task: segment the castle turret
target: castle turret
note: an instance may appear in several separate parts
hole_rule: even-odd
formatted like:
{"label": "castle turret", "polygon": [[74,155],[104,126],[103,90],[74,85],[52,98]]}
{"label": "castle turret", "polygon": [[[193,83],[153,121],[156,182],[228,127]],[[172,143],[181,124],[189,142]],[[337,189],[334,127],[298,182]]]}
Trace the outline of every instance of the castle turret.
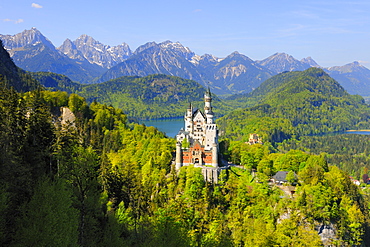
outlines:
{"label": "castle turret", "polygon": [[213,143],[212,150],[212,166],[214,167],[218,167],[218,147],[217,143]]}
{"label": "castle turret", "polygon": [[190,132],[192,132],[193,128],[193,122],[192,118],[193,112],[193,108],[191,103],[189,103],[189,107],[188,107],[186,112],[185,115],[184,119],[185,125],[185,131]]}
{"label": "castle turret", "polygon": [[204,110],[206,117],[207,124],[212,124],[213,122],[213,118],[212,103],[212,99],[211,94],[209,86],[204,96],[205,103]]}
{"label": "castle turret", "polygon": [[182,155],[181,144],[182,143],[178,142],[176,144],[176,152],[175,165],[177,172],[182,166]]}

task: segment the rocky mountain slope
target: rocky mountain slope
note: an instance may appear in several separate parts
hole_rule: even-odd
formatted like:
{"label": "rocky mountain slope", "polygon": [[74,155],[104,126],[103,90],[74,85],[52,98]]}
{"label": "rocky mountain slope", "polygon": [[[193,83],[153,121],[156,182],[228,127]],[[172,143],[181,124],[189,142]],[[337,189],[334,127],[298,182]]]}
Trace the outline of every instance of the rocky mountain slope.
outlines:
{"label": "rocky mountain slope", "polygon": [[285,53],[276,53],[271,56],[263,60],[257,62],[262,66],[268,68],[276,74],[286,71],[302,71],[311,67],[318,67],[318,65],[311,57],[303,59],[300,61],[289,55]]}
{"label": "rocky mountain slope", "polygon": [[152,74],[163,74],[176,76],[188,79],[195,80],[199,82],[203,82],[201,75],[193,64],[189,60],[189,58],[193,57],[195,54],[178,43],[174,43],[167,41],[158,44],[154,42],[148,43],[138,48],[130,58],[107,71],[99,80],[101,82],[116,78],[123,76],[131,76],[135,75],[140,76],[146,76]]}
{"label": "rocky mountain slope", "polygon": [[91,37],[87,35],[82,35],[74,41],[67,39],[64,42],[58,49],[60,51],[67,56],[72,59],[82,61],[87,60],[90,64],[95,64],[103,68],[107,68],[108,69],[119,63],[123,61],[132,55],[132,52],[127,43],[122,43],[121,45],[113,46],[105,45],[95,40]]}
{"label": "rocky mountain slope", "polygon": [[98,81],[102,82],[122,76],[136,75],[145,76],[152,74],[164,74],[178,76],[187,79],[195,80],[205,86],[210,86],[216,94],[238,93],[250,91],[257,87],[264,80],[272,76],[270,71],[257,64],[252,60],[244,55],[235,52],[222,60],[211,55],[197,56],[189,48],[182,46],[179,42],[175,43],[168,41],[160,43],[151,42],[139,47],[130,58],[107,71]]}
{"label": "rocky mountain slope", "polygon": [[31,44],[43,43],[46,46],[50,48],[54,48],[54,46],[51,41],[46,38],[46,37],[42,35],[40,31],[33,27],[32,29],[28,30],[24,30],[23,32],[13,35],[4,35],[0,34],[0,39],[3,41],[4,47],[7,51],[11,51],[17,48],[21,48]]}
{"label": "rocky mountain slope", "polygon": [[214,64],[212,59],[207,65],[201,63],[197,66],[202,72],[203,78],[213,86],[213,90],[217,93],[224,94],[225,92],[230,93],[237,93],[250,92],[259,86],[261,82],[271,77],[273,73],[267,69],[259,65],[248,57],[237,52],[235,52],[223,59],[219,59]]}
{"label": "rocky mountain slope", "polygon": [[0,39],[3,40],[4,46],[7,50],[15,63],[15,64],[23,69],[33,72],[44,71],[67,75],[73,80],[83,82],[90,82],[94,80],[94,78],[102,74],[106,70],[95,64],[92,64],[85,59],[72,59],[58,51],[55,47],[40,31],[33,27],[31,30],[26,30],[21,33],[14,35],[0,35]]}
{"label": "rocky mountain slope", "polygon": [[362,65],[355,61],[355,62],[347,64],[343,66],[336,66],[327,68],[326,70],[329,75],[336,80],[351,94],[357,94],[365,96],[370,96],[370,70]]}

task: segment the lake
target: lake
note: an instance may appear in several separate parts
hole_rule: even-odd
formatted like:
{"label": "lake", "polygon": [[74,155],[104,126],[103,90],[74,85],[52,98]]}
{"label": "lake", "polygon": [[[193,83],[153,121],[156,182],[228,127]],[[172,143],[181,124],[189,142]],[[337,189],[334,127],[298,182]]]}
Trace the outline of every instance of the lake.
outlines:
{"label": "lake", "polygon": [[182,117],[178,118],[164,119],[144,120],[140,121],[141,124],[145,124],[147,126],[152,126],[165,133],[168,137],[175,138],[181,128],[184,128],[184,119],[185,118]]}
{"label": "lake", "polygon": [[[164,119],[144,120],[140,121],[141,124],[145,124],[147,126],[151,126],[155,127],[166,134],[168,137],[175,138],[181,128],[184,128],[184,120],[183,116],[178,118]],[[324,134],[322,135],[328,135],[347,134],[355,134],[366,135],[370,135],[370,130],[351,130],[349,131],[332,133]]]}
{"label": "lake", "polygon": [[348,134],[355,134],[366,135],[370,135],[370,130],[350,130],[343,133]]}

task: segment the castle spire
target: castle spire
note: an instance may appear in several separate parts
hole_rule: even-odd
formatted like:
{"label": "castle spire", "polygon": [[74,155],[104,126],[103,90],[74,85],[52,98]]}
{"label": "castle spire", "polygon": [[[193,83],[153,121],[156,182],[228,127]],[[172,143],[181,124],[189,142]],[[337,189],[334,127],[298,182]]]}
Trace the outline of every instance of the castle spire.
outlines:
{"label": "castle spire", "polygon": [[211,97],[211,94],[210,87],[208,86],[205,94],[209,97]]}
{"label": "castle spire", "polygon": [[189,104],[189,105],[184,117],[185,123],[185,131],[189,131],[188,132],[192,131],[193,127],[193,120],[192,122],[193,114],[193,107],[190,101]]}
{"label": "castle spire", "polygon": [[192,109],[192,104],[189,100],[188,110],[191,109]]}

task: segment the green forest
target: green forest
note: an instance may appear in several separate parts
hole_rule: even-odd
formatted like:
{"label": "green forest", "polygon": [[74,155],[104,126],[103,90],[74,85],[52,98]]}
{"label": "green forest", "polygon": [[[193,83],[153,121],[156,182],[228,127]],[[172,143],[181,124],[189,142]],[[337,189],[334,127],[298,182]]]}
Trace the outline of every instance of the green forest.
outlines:
{"label": "green forest", "polygon": [[369,164],[370,158],[369,153],[370,141],[369,136],[365,135],[352,134],[348,133],[344,133],[320,136],[304,136],[298,140],[292,139],[286,140],[278,145],[278,149],[282,152],[286,152],[292,149],[299,149],[311,154],[324,154],[328,163],[337,166],[352,176],[360,180],[361,180],[363,175],[369,173],[366,171],[370,168]]}
{"label": "green forest", "polygon": [[244,102],[245,106],[251,106],[233,111],[220,118],[218,122],[222,129],[225,129],[225,135],[230,138],[247,141],[249,137],[249,133],[259,133],[265,141],[273,142],[280,142],[289,138],[310,135],[314,135],[337,132],[353,129],[370,129],[370,109],[361,96],[348,94],[338,83],[322,70],[317,68],[311,68],[301,72],[292,72],[282,73],[269,79],[262,83],[260,87],[248,95],[234,98],[231,100]]}
{"label": "green forest", "polygon": [[[121,110],[98,103],[87,104],[81,96],[61,92],[33,91],[21,94],[2,86],[1,91],[1,170],[1,212],[0,233],[2,245],[11,246],[213,246],[323,246],[317,231],[320,227],[334,225],[336,230],[335,238],[330,240],[335,245],[359,245],[367,240],[369,223],[367,194],[352,183],[347,174],[335,166],[328,166],[323,155],[308,154],[301,151],[290,151],[286,153],[273,153],[268,145],[249,145],[237,141],[223,142],[225,155],[229,155],[230,159],[243,165],[245,169],[233,168],[221,174],[221,181],[218,185],[205,182],[199,168],[183,167],[178,175],[171,166],[174,141],[152,127],[129,123]],[[268,183],[269,177],[278,170],[286,170],[298,175],[290,178],[289,183],[298,184],[294,198]],[[77,120],[61,125],[60,107],[67,107],[73,111]],[[258,172],[258,178],[253,177],[250,172],[253,168]]]}
{"label": "green forest", "polygon": [[[357,127],[366,127],[368,123],[368,108],[360,97],[347,95],[339,86],[334,92],[336,84],[319,70],[307,70],[294,79],[301,91],[283,80],[280,89],[265,99],[254,99],[254,106],[231,112],[218,120],[220,128],[220,158],[238,165],[222,171],[217,184],[205,181],[200,168],[185,165],[178,173],[172,164],[176,141],[153,127],[132,123],[124,110],[107,102],[91,101],[76,93],[73,83],[67,85],[68,91],[47,91],[30,75],[14,66],[5,50],[0,50],[0,157],[0,246],[267,246],[367,246],[370,242],[369,190],[365,184],[357,187],[348,175],[361,176],[368,173],[367,137],[342,136],[324,137],[306,135]],[[279,171],[287,171],[286,182],[279,186],[271,182],[271,177]],[[264,144],[250,145],[246,143],[250,133],[258,133],[263,139]],[[154,88],[178,79],[153,75]],[[163,100],[167,95],[151,95],[147,100],[151,102]],[[153,92],[147,84],[138,94]],[[251,101],[238,98],[238,104],[248,105]],[[134,82],[145,84],[147,79],[135,78]],[[289,99],[278,92],[289,91]],[[322,123],[316,118],[322,116]],[[297,93],[301,100],[294,98]]]}
{"label": "green forest", "polygon": [[[196,107],[202,107],[204,93],[206,89],[198,83],[192,80],[189,80],[178,77],[161,74],[151,75],[143,77],[135,76],[125,76],[102,83],[90,84],[83,84],[74,82],[65,76],[48,72],[33,72],[28,74],[35,79],[47,89],[51,91],[63,91],[77,94],[85,98],[88,103],[97,102],[110,105],[120,109],[131,118],[142,119],[147,119],[170,118],[182,116],[187,106],[191,103]],[[235,101],[228,105],[228,101],[222,101],[215,95],[213,95],[215,108],[215,112],[218,116],[223,115],[231,110],[236,108],[238,104]]]}

